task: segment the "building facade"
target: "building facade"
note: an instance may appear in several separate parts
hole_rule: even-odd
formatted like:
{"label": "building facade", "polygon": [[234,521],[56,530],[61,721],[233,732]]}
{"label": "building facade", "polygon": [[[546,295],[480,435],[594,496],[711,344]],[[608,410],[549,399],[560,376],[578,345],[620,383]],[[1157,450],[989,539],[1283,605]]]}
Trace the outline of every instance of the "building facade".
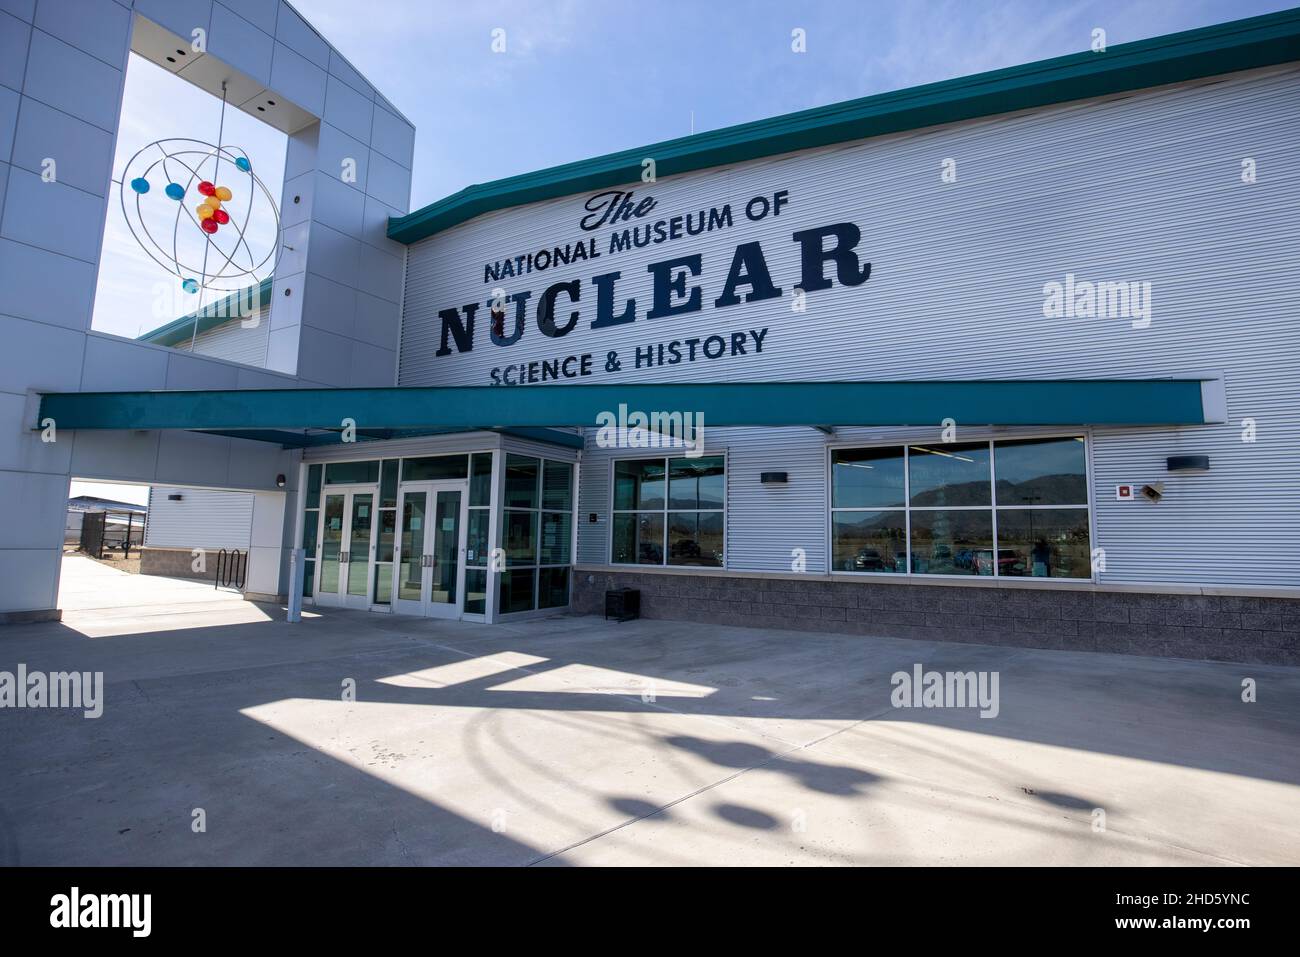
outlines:
{"label": "building facade", "polygon": [[[1300,135],[1300,52],[1291,36],[1289,61],[943,123],[790,151],[531,202],[481,195],[467,220],[437,204],[394,224],[409,244],[398,385],[524,387],[579,383],[1202,379],[1216,408],[1201,425],[1124,425],[1065,416],[1072,425],[1017,425],[969,419],[959,389],[931,420],[903,426],[711,428],[705,416],[700,449],[662,445],[653,429],[628,436],[584,428],[575,527],[574,607],[599,614],[606,588],[638,587],[646,613],[714,622],[1179,655],[1295,658],[1294,603],[1300,583],[1300,416],[1295,401],[1300,349],[1294,328],[1297,193],[1287,146]],[[916,99],[965,96],[995,76],[910,91]],[[677,143],[646,148],[643,168],[670,167]],[[771,133],[772,123],[735,131],[733,150]],[[802,115],[808,140],[842,117]],[[627,416],[699,412],[686,405],[622,410]],[[555,179],[580,182],[582,172],[566,169]]]}
{"label": "building facade", "polygon": [[[0,354],[0,494],[26,506],[0,534],[0,622],[56,617],[63,520],[70,478],[246,491],[255,494],[248,576],[250,596],[283,595],[300,453],[277,444],[195,430],[134,429],[97,431],[39,425],[41,395],[153,390],[198,392],[392,385],[395,366],[404,248],[385,236],[387,220],[408,210],[415,128],[290,3],[272,0],[79,0],[17,0],[0,8],[0,290],[0,333],[7,347]],[[286,134],[284,191],[278,202],[285,252],[280,258],[266,322],[243,330],[239,348],[195,348],[180,334],[172,341],[124,338],[90,328],[103,236],[87,226],[117,214],[111,192],[127,61],[133,53],[220,99],[224,84],[231,105]],[[356,178],[339,177],[345,159],[355,161]],[[46,177],[50,159],[57,163],[57,179]]]}
{"label": "building facade", "polygon": [[1253,661],[1300,661],[1296,613],[1300,590],[1300,427],[1296,214],[1300,209],[1293,145],[1300,140],[1300,14],[1292,11],[774,118],[474,187],[387,223],[387,241],[401,246],[400,329],[391,388],[267,392],[254,401],[213,390],[210,404],[134,393],[95,413],[71,396],[46,396],[40,409],[65,414],[77,429],[221,430],[231,443],[259,439],[294,455],[289,545],[302,548],[303,594],[316,604],[486,621],[572,610],[599,614],[606,589],[637,587],[646,615],[730,624]]}

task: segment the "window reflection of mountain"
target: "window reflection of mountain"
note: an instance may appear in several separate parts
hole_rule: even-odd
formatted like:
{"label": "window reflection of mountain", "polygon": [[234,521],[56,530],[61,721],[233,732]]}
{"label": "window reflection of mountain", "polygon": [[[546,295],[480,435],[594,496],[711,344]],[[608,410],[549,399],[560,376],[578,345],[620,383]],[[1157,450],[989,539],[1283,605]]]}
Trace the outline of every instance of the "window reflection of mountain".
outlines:
{"label": "window reflection of mountain", "polygon": [[964,505],[991,505],[989,480],[986,478],[978,480],[942,486],[913,495],[911,504],[915,507],[957,506]]}
{"label": "window reflection of mountain", "polygon": [[997,482],[997,500],[1000,505],[1015,504],[1073,504],[1082,505],[1087,503],[1086,477],[1075,472],[1037,477],[1016,483],[999,478]]}

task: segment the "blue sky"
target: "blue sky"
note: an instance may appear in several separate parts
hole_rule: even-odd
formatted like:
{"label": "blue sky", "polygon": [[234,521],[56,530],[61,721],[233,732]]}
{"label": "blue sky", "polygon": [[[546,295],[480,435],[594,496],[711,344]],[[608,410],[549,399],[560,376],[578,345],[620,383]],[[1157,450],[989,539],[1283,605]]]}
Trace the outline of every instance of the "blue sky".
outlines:
{"label": "blue sky", "polygon": [[[385,15],[358,18],[356,0],[293,0],[295,6],[415,124],[417,130],[412,209],[471,184],[678,136],[700,131],[900,88],[1085,50],[1095,27],[1105,28],[1110,45],[1289,8],[1296,0],[1175,0],[1168,2],[982,2],[975,0],[892,2],[715,0],[635,2],[624,0],[471,0],[383,0],[372,7]],[[806,30],[807,53],[791,53],[791,30]],[[506,30],[507,53],[491,53],[492,29]]]}
{"label": "blue sky", "polygon": [[[475,183],[689,134],[801,109],[1085,50],[1095,28],[1103,28],[1110,45],[1290,8],[1296,0],[1170,0],[1166,2],[1052,2],[956,0],[878,2],[743,0],[458,0],[292,0],[301,13],[415,124],[417,130],[411,202],[414,209]],[[144,143],[164,135],[214,139],[220,103],[134,56],[128,79],[115,171]],[[94,327],[132,337],[179,315],[152,292],[165,274],[138,251],[123,225],[115,194],[109,212]],[[237,111],[228,112],[226,142],[242,144],[250,155],[280,157],[258,168],[273,195],[280,195],[285,137]],[[791,52],[793,29],[805,30],[807,53]],[[506,53],[492,52],[493,30],[505,30]]]}
{"label": "blue sky", "polygon": [[[1296,0],[1171,0],[1167,2],[980,2],[976,0],[889,2],[738,0],[458,0],[293,0],[296,7],[415,124],[417,132],[411,202],[413,210],[475,183],[690,134],[816,106],[1088,49],[1093,28],[1103,28],[1111,45],[1286,8]],[[157,294],[166,273],[144,256],[127,231],[115,190],[109,212],[93,326],[133,338],[219,296],[215,292],[196,301],[179,293]],[[220,102],[134,55],[128,71],[115,174],[142,145],[163,136],[215,140]],[[273,196],[280,196],[285,137],[237,110],[229,110],[225,138],[259,159],[258,171]],[[791,52],[793,29],[805,30],[807,53]],[[493,30],[505,30],[505,53],[492,52]]]}

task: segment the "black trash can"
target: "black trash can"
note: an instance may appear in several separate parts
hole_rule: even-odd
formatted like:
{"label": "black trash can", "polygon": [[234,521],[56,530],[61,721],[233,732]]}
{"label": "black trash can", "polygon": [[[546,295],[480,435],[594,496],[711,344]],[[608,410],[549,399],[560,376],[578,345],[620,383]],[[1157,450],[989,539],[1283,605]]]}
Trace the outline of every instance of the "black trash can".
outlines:
{"label": "black trash can", "polygon": [[605,594],[605,619],[609,621],[611,617],[620,622],[628,621],[639,618],[640,608],[640,590],[625,588],[607,590]]}

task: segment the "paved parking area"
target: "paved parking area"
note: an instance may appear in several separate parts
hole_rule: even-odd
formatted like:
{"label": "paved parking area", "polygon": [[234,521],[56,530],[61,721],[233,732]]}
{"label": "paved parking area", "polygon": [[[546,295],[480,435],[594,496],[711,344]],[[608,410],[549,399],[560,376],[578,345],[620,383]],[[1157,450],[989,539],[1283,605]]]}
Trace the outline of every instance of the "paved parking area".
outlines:
{"label": "paved parking area", "polygon": [[[335,611],[290,626],[277,607],[222,600],[72,609],[63,622],[13,626],[0,631],[0,671],[103,671],[106,684],[102,718],[65,710],[0,709],[0,864],[649,864],[1300,864],[1300,670],[642,621],[622,625],[568,616],[494,627]],[[998,715],[982,719],[975,709],[896,709],[891,704],[891,674],[924,670],[998,673]],[[1240,700],[1245,677],[1256,682],[1257,702]],[[198,808],[207,829],[193,830]]]}
{"label": "paved parking area", "polygon": [[[138,615],[147,618],[175,616],[179,607],[200,604],[228,605],[232,603],[246,605],[240,593],[231,588],[215,588],[211,581],[207,582],[128,573],[80,554],[65,554],[62,561],[58,606],[66,613],[87,613],[110,609],[134,609]],[[92,615],[82,615],[81,620],[94,620]],[[117,619],[121,624],[122,616],[118,613]]]}

